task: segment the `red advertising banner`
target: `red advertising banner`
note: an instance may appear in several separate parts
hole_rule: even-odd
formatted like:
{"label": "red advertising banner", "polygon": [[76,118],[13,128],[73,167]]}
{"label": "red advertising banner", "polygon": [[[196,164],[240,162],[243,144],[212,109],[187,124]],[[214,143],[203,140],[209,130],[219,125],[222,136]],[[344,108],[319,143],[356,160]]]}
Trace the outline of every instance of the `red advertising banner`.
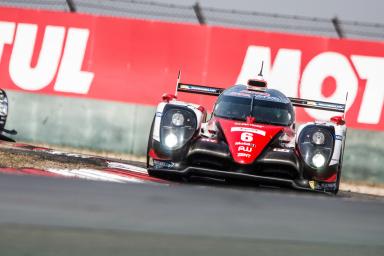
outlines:
{"label": "red advertising banner", "polygon": [[[1,88],[49,94],[93,98],[141,104],[157,105],[163,93],[174,93],[177,73],[181,67],[183,82],[222,87],[228,87],[237,83],[245,83],[248,79],[257,76],[262,61],[264,61],[264,75],[271,87],[283,91],[287,96],[344,103],[348,92],[347,111],[347,121],[350,127],[375,130],[384,130],[384,43],[297,35],[206,26],[96,16],[80,14],[10,8],[0,8],[0,84]],[[297,117],[298,121],[307,121],[315,119],[326,119],[335,114],[309,109],[299,109]],[[180,94],[179,99],[201,104],[210,108],[216,99],[209,96]]]}

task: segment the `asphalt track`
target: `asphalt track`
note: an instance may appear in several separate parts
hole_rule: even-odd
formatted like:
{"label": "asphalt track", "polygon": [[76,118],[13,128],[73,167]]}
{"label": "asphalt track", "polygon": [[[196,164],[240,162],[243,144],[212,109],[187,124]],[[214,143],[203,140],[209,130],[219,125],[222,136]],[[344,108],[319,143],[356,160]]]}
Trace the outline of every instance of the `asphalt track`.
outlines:
{"label": "asphalt track", "polygon": [[292,255],[384,255],[384,199],[345,192],[336,197],[314,193],[298,192],[287,189],[257,188],[250,186],[228,186],[215,181],[198,180],[191,183],[173,183],[169,184],[153,183],[120,183],[34,176],[21,176],[0,174],[0,255]]}

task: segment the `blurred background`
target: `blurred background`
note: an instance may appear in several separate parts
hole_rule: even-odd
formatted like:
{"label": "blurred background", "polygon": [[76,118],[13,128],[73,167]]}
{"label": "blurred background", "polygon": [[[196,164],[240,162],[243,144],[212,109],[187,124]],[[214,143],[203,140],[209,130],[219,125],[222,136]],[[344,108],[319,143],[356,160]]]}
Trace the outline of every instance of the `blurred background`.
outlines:
{"label": "blurred background", "polygon": [[[353,55],[375,57],[375,86],[383,81],[378,74],[384,67],[381,60],[384,56],[384,18],[382,14],[384,3],[378,0],[360,1],[337,0],[310,1],[300,0],[281,1],[213,0],[197,1],[181,0],[132,1],[126,0],[0,0],[0,5],[2,28],[10,28],[9,40],[4,39],[3,55],[0,64],[0,85],[7,90],[10,100],[10,112],[7,127],[16,129],[20,133],[13,138],[22,141],[128,154],[140,157],[145,154],[150,124],[162,93],[173,91],[177,71],[182,65],[184,82],[211,84],[216,83],[220,86],[229,86],[235,83],[248,48],[255,45],[271,48],[271,56],[276,56],[280,48],[299,49],[303,53],[300,74],[313,57],[325,51],[339,52],[348,59]],[[343,175],[345,179],[374,183],[384,183],[383,158],[384,124],[382,111],[384,94],[380,87],[371,89],[365,94],[367,77],[347,59],[359,87],[346,120],[351,124],[348,133]],[[65,30],[61,47],[58,51],[58,65],[49,81],[40,85],[21,77],[28,72],[18,68],[16,63],[25,57],[32,68],[37,70],[45,40],[59,40],[61,33],[59,27]],[[368,103],[370,95],[375,95],[373,110],[378,116],[378,122],[364,122],[359,115],[363,100]],[[75,80],[89,83],[84,92],[76,91],[71,83]],[[314,116],[301,111],[298,115],[298,122],[313,120]],[[211,106],[213,99],[187,98]],[[67,49],[82,58],[65,58]],[[54,26],[51,39],[47,39],[47,26]],[[227,58],[223,53],[241,57],[226,63]],[[324,81],[324,87],[339,87],[337,79],[328,85]],[[35,37],[22,37],[36,32]],[[40,77],[47,73],[42,67]],[[77,66],[77,73],[69,68]],[[26,52],[33,49],[29,57]],[[33,42],[32,46],[23,46]]]}

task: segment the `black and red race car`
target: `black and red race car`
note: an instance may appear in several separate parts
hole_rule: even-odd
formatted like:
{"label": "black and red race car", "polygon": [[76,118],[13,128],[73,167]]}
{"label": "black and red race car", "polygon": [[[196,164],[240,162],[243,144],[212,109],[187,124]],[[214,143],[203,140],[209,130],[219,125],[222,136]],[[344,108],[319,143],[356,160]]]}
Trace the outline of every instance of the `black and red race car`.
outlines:
{"label": "black and red race car", "polygon": [[[207,120],[207,112],[204,107],[186,102],[178,101],[176,95],[164,94],[162,102],[158,104],[149,137],[147,156],[147,166],[149,174],[154,176],[181,175],[185,177],[192,176],[203,176],[221,178],[228,180],[245,179],[268,184],[287,185],[300,189],[337,193],[339,188],[346,135],[346,127],[344,118],[345,104],[341,104],[287,97],[280,91],[268,88],[260,73],[258,78],[249,80],[247,85],[235,85],[227,89],[180,83],[178,78],[177,91],[218,96],[212,115]],[[342,113],[341,115],[332,117],[329,121],[319,121],[303,124],[296,130],[294,106],[311,108]]]}

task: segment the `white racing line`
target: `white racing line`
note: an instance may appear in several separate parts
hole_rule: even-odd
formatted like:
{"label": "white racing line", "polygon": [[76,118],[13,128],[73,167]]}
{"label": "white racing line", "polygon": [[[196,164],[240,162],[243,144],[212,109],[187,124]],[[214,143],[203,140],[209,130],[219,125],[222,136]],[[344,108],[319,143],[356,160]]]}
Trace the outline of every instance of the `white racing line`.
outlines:
{"label": "white racing line", "polygon": [[[75,169],[71,170],[65,169],[57,169],[51,168],[46,171],[53,173],[64,176],[84,179],[98,181],[103,181],[121,183],[152,183],[152,182],[133,177],[111,173],[106,171],[102,171],[93,169]],[[145,168],[138,167],[133,165],[115,162],[108,162],[108,168],[112,168],[117,169],[126,170],[143,174],[149,174]]]}
{"label": "white racing line", "polygon": [[[140,173],[143,174],[148,174],[147,169],[145,168],[140,167],[128,164],[116,162],[111,162],[107,161],[108,167],[109,168],[114,168],[118,169],[127,170]],[[50,150],[52,151],[48,151],[47,153],[55,155],[61,155],[73,157],[87,159],[87,158],[98,157],[96,156],[92,156],[80,154],[72,153],[68,153],[60,151],[54,150]]]}
{"label": "white racing line", "polygon": [[116,162],[108,162],[108,167],[111,168],[115,168],[120,169],[127,170],[140,173],[143,174],[148,174],[147,169],[139,167],[133,165],[127,164]]}
{"label": "white racing line", "polygon": [[[148,180],[137,178],[132,176],[109,172],[106,170],[84,169],[61,169],[51,168],[46,170],[46,171],[67,177],[70,177],[83,179],[97,181],[103,181],[121,183],[155,183]],[[113,169],[125,170],[141,174],[148,175],[147,169],[133,165],[117,162],[111,162],[107,161],[107,167]],[[46,152],[55,155],[62,155],[80,158],[92,158],[93,156],[84,155],[80,154],[73,153],[69,153],[54,150]]]}

